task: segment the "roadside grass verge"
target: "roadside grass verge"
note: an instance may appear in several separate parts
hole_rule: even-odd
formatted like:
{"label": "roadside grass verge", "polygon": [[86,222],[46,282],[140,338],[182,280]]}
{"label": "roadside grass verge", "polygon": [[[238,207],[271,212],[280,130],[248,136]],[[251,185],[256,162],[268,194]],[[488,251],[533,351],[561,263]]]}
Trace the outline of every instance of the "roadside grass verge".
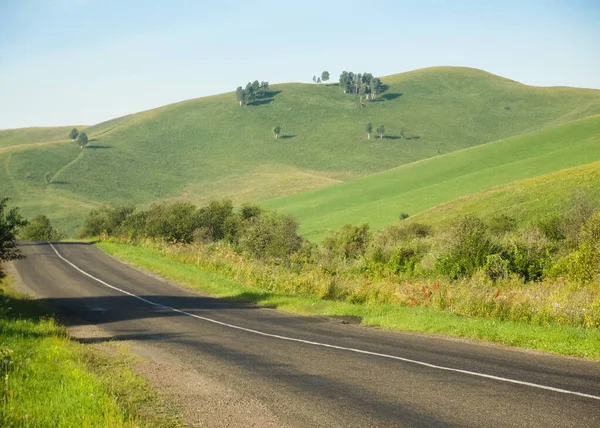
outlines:
{"label": "roadside grass verge", "polygon": [[0,280],[0,373],[2,377],[0,387],[0,426],[109,427],[175,426],[176,418],[163,410],[165,406],[144,379],[136,374],[133,367],[134,359],[122,346],[114,347],[109,344],[111,352],[102,351],[70,340],[64,327],[59,324],[35,302],[20,295],[11,288],[10,276]]}
{"label": "roadside grass verge", "polygon": [[218,297],[250,302],[263,306],[303,315],[348,316],[359,316],[363,324],[396,330],[446,335],[454,337],[477,339],[506,345],[552,352],[559,354],[596,359],[600,359],[600,329],[554,325],[537,325],[523,322],[503,321],[491,318],[474,318],[461,316],[435,309],[424,307],[410,307],[386,304],[371,303],[359,304],[322,299],[316,296],[294,295],[247,286],[225,276],[202,269],[192,262],[185,263],[177,259],[177,254],[168,254],[156,249],[120,243],[103,241],[95,244],[102,250],[132,265],[149,270],[166,279],[173,280],[192,289]]}

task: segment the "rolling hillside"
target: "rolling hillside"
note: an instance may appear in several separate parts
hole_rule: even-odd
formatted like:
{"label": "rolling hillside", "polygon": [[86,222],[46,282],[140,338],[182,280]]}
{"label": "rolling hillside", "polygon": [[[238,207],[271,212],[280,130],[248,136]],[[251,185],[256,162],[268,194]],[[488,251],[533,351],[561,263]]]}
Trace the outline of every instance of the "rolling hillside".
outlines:
{"label": "rolling hillside", "polygon": [[[27,216],[42,212],[58,221],[58,226],[71,233],[89,208],[101,203],[146,205],[154,201],[178,199],[201,203],[213,198],[229,197],[236,203],[260,200],[323,187],[447,153],[600,113],[600,91],[569,88],[533,88],[476,69],[439,67],[384,77],[383,82],[387,87],[380,100],[361,107],[355,96],[345,94],[335,85],[289,84],[273,85],[268,98],[252,106],[239,107],[232,93],[191,100],[116,119],[87,128],[91,146],[81,151],[74,143],[64,140],[70,127],[40,131],[35,129],[0,131],[0,194],[11,196]],[[386,138],[368,141],[363,130],[367,122],[386,125]],[[274,125],[282,126],[282,139],[275,140],[270,132]],[[398,139],[403,127],[407,139]],[[410,204],[400,210],[413,212]],[[301,221],[305,217],[301,209],[298,214]],[[305,230],[323,229],[318,225]]]}
{"label": "rolling hillside", "polygon": [[356,224],[366,222],[376,229],[396,222],[403,211],[412,215],[446,202],[500,185],[600,160],[600,114],[561,125],[429,159],[325,188],[292,195],[264,202],[265,207],[293,215],[300,221],[301,231],[309,238],[318,240],[329,230],[338,228],[347,223]]}
{"label": "rolling hillside", "polygon": [[563,214],[572,208],[573,202],[583,196],[587,202],[600,207],[600,161],[590,163],[531,178],[492,188],[476,194],[466,196],[437,206],[416,215],[410,220],[427,223],[442,228],[447,225],[466,215],[471,214],[488,219],[500,214],[505,214],[513,218],[522,224],[530,223],[549,216]]}

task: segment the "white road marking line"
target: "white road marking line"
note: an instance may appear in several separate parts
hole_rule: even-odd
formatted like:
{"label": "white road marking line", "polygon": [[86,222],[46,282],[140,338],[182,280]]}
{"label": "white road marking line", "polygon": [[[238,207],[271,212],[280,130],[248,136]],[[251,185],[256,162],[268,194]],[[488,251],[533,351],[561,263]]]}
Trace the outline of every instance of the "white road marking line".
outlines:
{"label": "white road marking line", "polygon": [[219,321],[174,308],[157,303],[111,285],[100,279],[84,271],[61,255],[57,250],[52,243],[48,242],[58,257],[84,275],[114,290],[144,302],[159,309],[172,311],[184,315],[230,328],[239,330],[259,335],[288,341],[301,343],[328,348],[347,351],[386,358],[405,362],[440,370],[469,375],[503,382],[521,385],[566,394],[574,395],[591,399],[600,400],[600,396],[562,389],[539,384],[476,372],[437,365],[407,358],[358,349],[345,347],[295,338],[268,333],[239,326]]}

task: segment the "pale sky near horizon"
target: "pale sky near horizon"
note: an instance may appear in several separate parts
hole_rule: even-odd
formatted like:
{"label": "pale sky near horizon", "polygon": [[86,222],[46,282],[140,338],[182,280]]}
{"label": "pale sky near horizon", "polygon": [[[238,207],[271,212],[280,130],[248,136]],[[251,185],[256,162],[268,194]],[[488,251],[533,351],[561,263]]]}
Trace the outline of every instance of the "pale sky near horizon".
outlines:
{"label": "pale sky near horizon", "polygon": [[600,88],[600,0],[560,0],[453,1],[449,0],[379,1],[306,1],[295,2],[264,0],[247,1],[59,0],[0,0],[0,129],[34,126],[89,125],[120,116],[191,98],[231,91],[251,80],[266,80],[272,83],[293,81],[310,82],[313,75],[327,69],[335,81],[343,69],[382,76],[435,65],[451,65],[475,67],[531,85]]}

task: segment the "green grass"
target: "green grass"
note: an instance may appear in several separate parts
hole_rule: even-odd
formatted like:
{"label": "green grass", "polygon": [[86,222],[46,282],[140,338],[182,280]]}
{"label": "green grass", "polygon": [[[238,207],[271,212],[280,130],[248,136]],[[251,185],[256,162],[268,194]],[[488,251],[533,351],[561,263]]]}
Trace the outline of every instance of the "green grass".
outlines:
{"label": "green grass", "polygon": [[[240,108],[232,93],[191,100],[121,118],[86,128],[91,147],[76,154],[71,142],[24,146],[18,143],[38,141],[38,135],[18,135],[20,131],[6,131],[0,146],[19,145],[18,149],[0,149],[0,194],[13,197],[26,216],[44,212],[71,234],[84,213],[97,203],[129,203],[145,205],[158,200],[179,199],[202,203],[214,198],[229,197],[236,203],[260,200],[326,186],[435,156],[438,152],[447,153],[600,113],[600,91],[569,88],[542,88],[526,86],[479,70],[451,67],[438,67],[385,77],[382,82],[389,87],[380,100],[360,108],[354,95],[345,94],[335,85],[289,84],[273,85],[270,103]],[[367,140],[363,129],[366,122],[385,124],[387,137],[398,137],[403,127],[409,139]],[[275,140],[270,132],[274,125],[281,125],[283,139]],[[66,136],[68,129],[53,130],[49,139]],[[54,174],[54,184],[45,184],[43,176],[47,172]]]}
{"label": "green grass", "polygon": [[161,276],[178,282],[190,288],[219,297],[251,302],[264,306],[304,315],[349,316],[359,316],[362,320],[363,324],[377,326],[388,329],[439,334],[450,336],[477,339],[507,345],[552,352],[560,354],[600,359],[600,330],[560,326],[540,326],[522,323],[462,317],[441,311],[428,308],[413,308],[391,305],[363,305],[325,300],[314,297],[283,294],[246,286],[224,277],[201,269],[193,265],[181,263],[153,249],[112,242],[100,242],[95,244],[108,253],[136,266],[147,269]]}
{"label": "green grass", "polygon": [[441,227],[451,224],[459,218],[470,214],[489,219],[499,214],[506,214],[513,218],[519,223],[524,225],[552,215],[566,215],[576,199],[584,196],[589,203],[600,206],[600,162],[594,162],[586,165],[579,166],[497,187],[442,204],[411,217],[408,221],[415,221]]}
{"label": "green grass", "polygon": [[[265,207],[295,216],[299,220],[301,232],[310,239],[320,240],[328,230],[335,230],[347,223],[369,223],[375,230],[396,222],[403,211],[412,215],[446,202],[500,185],[600,160],[600,114],[550,128],[459,151],[324,188],[287,196],[264,202]],[[532,204],[543,205],[543,202],[532,200]],[[578,184],[571,181],[561,187]]]}
{"label": "green grass", "polygon": [[101,427],[172,426],[176,423],[175,418],[164,413],[164,406],[146,382],[133,371],[133,359],[122,349],[110,345],[115,355],[109,355],[68,339],[65,328],[59,325],[33,301],[26,299],[14,292],[6,278],[0,282],[0,372],[2,379],[0,387],[0,426],[20,427],[39,426],[68,427]]}

